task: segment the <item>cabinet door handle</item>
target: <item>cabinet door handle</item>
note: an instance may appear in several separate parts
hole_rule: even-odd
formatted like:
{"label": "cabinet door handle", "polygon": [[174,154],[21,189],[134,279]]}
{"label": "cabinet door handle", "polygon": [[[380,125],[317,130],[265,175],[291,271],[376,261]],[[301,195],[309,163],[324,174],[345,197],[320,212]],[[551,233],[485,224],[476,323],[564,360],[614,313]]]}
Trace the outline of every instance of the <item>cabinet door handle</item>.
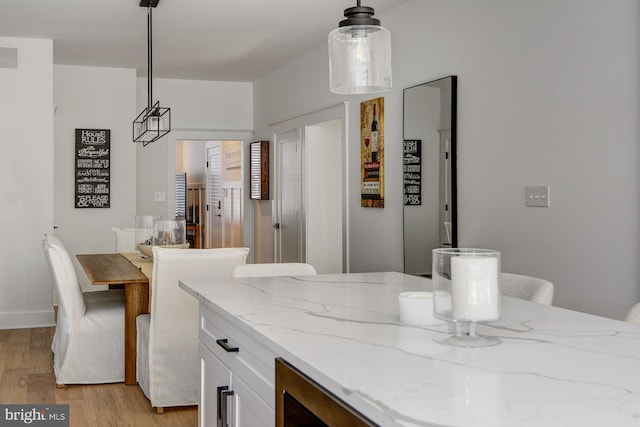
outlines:
{"label": "cabinet door handle", "polygon": [[230,412],[227,406],[228,398],[234,395],[234,391],[230,390],[226,390],[228,391],[223,391],[221,392],[222,402],[222,427],[226,427],[230,425],[228,421],[229,413]]}
{"label": "cabinet door handle", "polygon": [[226,339],[218,339],[217,338],[216,343],[220,346],[227,352],[239,352],[239,348],[237,347],[233,347],[228,344],[228,339],[224,338]]}
{"label": "cabinet door handle", "polygon": [[217,427],[224,427],[224,421],[223,414],[226,413],[226,410],[222,408],[225,403],[222,397],[222,393],[227,390],[228,390],[228,386],[219,386],[221,387],[217,387]]}

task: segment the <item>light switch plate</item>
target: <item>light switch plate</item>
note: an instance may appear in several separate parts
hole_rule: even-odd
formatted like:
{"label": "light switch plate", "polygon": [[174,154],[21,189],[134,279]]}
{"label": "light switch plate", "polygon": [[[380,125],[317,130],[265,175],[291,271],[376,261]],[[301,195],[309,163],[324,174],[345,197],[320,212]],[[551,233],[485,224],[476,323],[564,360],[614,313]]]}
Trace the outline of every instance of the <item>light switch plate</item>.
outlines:
{"label": "light switch plate", "polygon": [[550,207],[549,186],[526,186],[526,207]]}

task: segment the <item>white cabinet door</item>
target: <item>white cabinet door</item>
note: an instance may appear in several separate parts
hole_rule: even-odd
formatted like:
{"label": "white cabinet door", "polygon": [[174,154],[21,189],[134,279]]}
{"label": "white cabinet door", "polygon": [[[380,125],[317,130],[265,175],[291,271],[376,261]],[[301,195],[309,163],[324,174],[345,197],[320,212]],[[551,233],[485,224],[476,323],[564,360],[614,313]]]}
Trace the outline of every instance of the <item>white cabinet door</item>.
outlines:
{"label": "white cabinet door", "polygon": [[236,375],[211,352],[200,343],[201,367],[201,389],[199,413],[199,427],[273,427],[275,423],[275,414],[272,408],[263,400],[243,381]]}
{"label": "white cabinet door", "polygon": [[219,387],[227,387],[229,390],[231,383],[231,371],[212,353],[201,344],[200,345],[201,366],[199,420],[199,427],[217,427],[218,423],[218,401],[220,394]]}
{"label": "white cabinet door", "polygon": [[237,427],[275,427],[275,411],[263,400],[243,381],[236,375],[232,375],[232,386],[234,393],[234,410],[236,423],[234,425]]}

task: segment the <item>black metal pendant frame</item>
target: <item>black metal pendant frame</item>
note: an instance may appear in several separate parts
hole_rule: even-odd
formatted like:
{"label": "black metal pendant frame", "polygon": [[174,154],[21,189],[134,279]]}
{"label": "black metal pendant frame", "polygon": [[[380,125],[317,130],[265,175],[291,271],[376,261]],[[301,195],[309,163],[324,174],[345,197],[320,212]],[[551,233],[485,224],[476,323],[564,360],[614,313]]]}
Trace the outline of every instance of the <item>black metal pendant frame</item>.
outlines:
{"label": "black metal pendant frame", "polygon": [[[140,0],[140,7],[147,7],[147,38],[148,82],[148,93],[147,106],[136,118],[133,123],[133,142],[142,142],[144,146],[159,139],[171,131],[171,125],[170,108],[160,108],[159,101],[153,104],[152,65],[152,8],[156,8],[160,0]],[[159,125],[164,124],[165,120],[169,126],[165,127]]]}

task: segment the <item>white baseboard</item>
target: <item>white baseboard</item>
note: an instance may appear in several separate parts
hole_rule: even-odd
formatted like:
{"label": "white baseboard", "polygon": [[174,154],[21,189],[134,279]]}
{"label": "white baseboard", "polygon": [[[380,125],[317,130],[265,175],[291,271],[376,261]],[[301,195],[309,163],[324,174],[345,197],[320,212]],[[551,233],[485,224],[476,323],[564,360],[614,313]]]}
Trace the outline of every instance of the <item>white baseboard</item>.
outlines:
{"label": "white baseboard", "polygon": [[0,329],[17,329],[55,326],[53,309],[49,310],[36,312],[0,312]]}

